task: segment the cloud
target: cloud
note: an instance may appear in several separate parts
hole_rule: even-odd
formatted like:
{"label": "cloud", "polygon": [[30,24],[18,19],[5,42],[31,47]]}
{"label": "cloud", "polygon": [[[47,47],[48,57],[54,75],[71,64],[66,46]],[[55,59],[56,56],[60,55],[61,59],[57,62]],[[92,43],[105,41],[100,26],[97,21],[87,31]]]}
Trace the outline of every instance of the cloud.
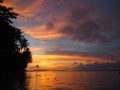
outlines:
{"label": "cloud", "polygon": [[[89,62],[97,62],[95,61],[100,62],[119,62],[118,58],[119,60],[119,57],[116,57],[110,53],[109,55],[108,53],[106,57],[105,55],[107,54],[103,53],[105,54],[97,53],[98,54],[94,53],[85,53],[78,51],[59,51],[55,50],[57,51],[46,51],[46,53],[44,54],[49,55],[54,55],[67,56],[75,58],[73,59],[74,60],[78,59],[76,60],[81,61],[85,61],[86,63]],[[78,57],[76,58],[74,57]]]}
{"label": "cloud", "polygon": [[[94,61],[103,62],[120,62],[120,56],[119,55],[120,51],[119,50],[115,51],[112,50],[111,52],[107,51],[108,52],[103,51],[105,52],[86,52],[76,51],[66,50],[68,51],[64,50],[54,50],[52,51],[46,51],[46,53],[44,54],[51,55],[56,55],[67,56],[65,55],[70,56],[85,57],[86,58],[85,61],[89,61],[94,62]],[[81,59],[83,58],[79,59],[79,60],[83,60]]]}
{"label": "cloud", "polygon": [[26,1],[22,0],[11,0],[3,2],[6,3],[4,4],[10,7],[13,7],[15,12],[19,14],[18,21],[20,23],[25,23],[23,24],[30,22],[34,22],[34,23],[39,21],[37,20],[41,20],[42,18],[36,15],[40,13],[40,12],[44,12],[43,11],[42,7],[40,7],[42,4],[44,0],[33,0],[35,1],[31,0],[24,0]]}
{"label": "cloud", "polygon": [[42,47],[33,46],[35,47],[30,47],[30,48],[33,52],[41,50],[45,49]]}
{"label": "cloud", "polygon": [[[81,42],[85,42],[89,43],[94,42],[104,43],[108,42],[112,42],[113,40],[120,39],[119,35],[120,37],[119,29],[115,28],[120,25],[118,23],[120,19],[119,17],[117,8],[118,4],[111,6],[111,11],[109,11],[109,14],[105,14],[101,13],[100,12],[101,16],[97,13],[103,8],[101,7],[96,7],[101,5],[102,1],[99,3],[96,2],[96,3],[98,5],[85,3],[83,0],[75,0],[73,3],[73,0],[69,0],[69,2],[64,0],[60,0],[58,1],[54,0],[50,1],[42,0],[34,0],[36,1],[28,0],[25,1],[21,0],[10,0],[5,2],[8,5],[12,5],[15,9],[16,12],[20,13],[21,16],[18,21],[19,23],[20,21],[23,26],[20,27],[26,27],[24,26],[27,22],[27,30],[24,31],[28,34],[29,34],[34,37],[40,39],[38,38],[48,39],[49,36],[49,39],[65,37],[70,39],[71,40]],[[46,26],[46,29],[42,30],[40,29],[44,26]],[[34,30],[31,30],[31,26],[32,28]],[[47,31],[48,29],[48,33]]]}
{"label": "cloud", "polygon": [[[25,33],[29,34],[29,35],[31,35],[32,37],[34,37],[34,38],[39,38],[39,39],[48,40],[48,39],[54,39],[60,37],[62,35],[61,33],[58,33],[56,32],[56,28],[54,28],[54,30],[52,29],[52,30],[48,30],[54,27],[49,25],[41,25],[37,27],[34,27],[30,29],[29,28],[23,28],[23,29]],[[49,28],[49,29],[48,29]]]}
{"label": "cloud", "polygon": [[[59,45],[63,41],[64,43],[68,43],[68,41],[64,41],[64,39],[71,40],[73,44],[74,43],[78,42],[78,47],[80,42],[87,44],[87,45],[92,43],[92,45],[97,43],[98,47],[92,47],[92,49],[88,47],[87,48],[86,52],[83,52],[86,50],[81,49],[84,51],[78,51],[75,46],[71,43],[66,45],[70,46],[70,44],[73,49],[71,49],[64,45],[57,48],[53,50],[49,51],[50,49],[45,53],[50,54],[71,55],[79,56],[80,55],[88,57],[103,58],[109,61],[110,60],[114,62],[118,61],[120,60],[119,47],[113,47],[113,45],[116,45],[115,41],[119,43],[117,44],[120,45],[120,22],[119,24],[120,19],[120,15],[119,10],[120,6],[119,5],[120,1],[115,1],[111,0],[107,4],[105,0],[100,0],[96,1],[94,0],[90,1],[86,0],[68,0],[33,0],[10,0],[5,2],[6,5],[14,7],[16,12],[20,13],[20,17],[19,17],[17,22],[24,33],[28,34],[34,38],[42,40],[52,40],[50,41],[62,39],[59,43]],[[45,47],[49,47],[56,46],[51,44],[51,45],[47,46]],[[57,49],[61,47],[62,47],[62,51]],[[36,50],[34,47],[32,51]],[[68,51],[65,49],[68,49],[72,51]],[[107,47],[111,47],[112,48],[107,48]],[[99,46],[102,45],[104,46]],[[88,51],[91,50],[90,52]]]}
{"label": "cloud", "polygon": [[[78,5],[74,3],[73,2],[72,7],[69,7],[68,12],[63,15],[64,16],[64,20],[63,21],[67,23],[67,24],[60,28],[59,32],[64,34],[67,38],[68,37],[72,40],[76,41],[89,42],[96,42],[103,43],[110,42],[116,39],[120,39],[119,37],[115,37],[118,36],[120,36],[119,31],[120,30],[115,29],[116,27],[115,23],[116,24],[119,26],[117,20],[118,22],[119,17],[112,17],[112,18],[111,20],[110,18],[111,16],[110,15],[105,16],[107,17],[102,17],[98,16],[96,11],[93,9],[95,9],[94,5],[93,7],[88,5],[86,7],[86,4],[80,4]],[[115,15],[117,14],[115,12],[112,16]],[[112,14],[112,11],[111,12]],[[117,32],[119,33],[116,33]]]}
{"label": "cloud", "polygon": [[120,70],[120,62],[116,63],[100,63],[96,62],[94,63],[90,63],[85,65],[83,64],[79,64],[73,69],[78,70]]}

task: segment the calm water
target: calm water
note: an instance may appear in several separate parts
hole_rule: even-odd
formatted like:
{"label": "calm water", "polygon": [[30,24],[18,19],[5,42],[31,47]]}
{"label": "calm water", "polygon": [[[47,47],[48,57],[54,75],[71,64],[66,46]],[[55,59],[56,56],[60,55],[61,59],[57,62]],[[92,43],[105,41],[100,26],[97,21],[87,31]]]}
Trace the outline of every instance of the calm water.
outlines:
{"label": "calm water", "polygon": [[[24,75],[20,76],[21,75],[16,76],[14,80],[10,81],[10,85],[6,86],[10,89],[7,90],[120,90],[120,74],[117,73],[119,72],[107,71],[109,72],[103,71],[87,71],[89,72],[81,71],[42,71],[38,72],[26,72]],[[3,89],[6,90],[8,89]]]}

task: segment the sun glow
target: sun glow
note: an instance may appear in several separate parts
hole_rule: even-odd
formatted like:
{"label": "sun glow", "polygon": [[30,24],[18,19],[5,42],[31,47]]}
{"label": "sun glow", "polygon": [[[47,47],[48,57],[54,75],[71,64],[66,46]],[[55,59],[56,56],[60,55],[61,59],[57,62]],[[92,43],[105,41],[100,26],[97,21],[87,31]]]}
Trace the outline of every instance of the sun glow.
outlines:
{"label": "sun glow", "polygon": [[33,55],[33,61],[30,65],[29,63],[29,67],[36,67],[34,66],[39,65],[40,69],[47,69],[48,70],[55,69],[59,70],[57,69],[70,69],[76,67],[74,66],[81,64],[79,63],[85,64],[90,63],[94,63],[95,61],[98,62],[108,62],[108,60],[106,60],[103,58],[92,57],[82,56],[72,55],[74,56],[68,55],[48,55],[42,54],[44,55]]}

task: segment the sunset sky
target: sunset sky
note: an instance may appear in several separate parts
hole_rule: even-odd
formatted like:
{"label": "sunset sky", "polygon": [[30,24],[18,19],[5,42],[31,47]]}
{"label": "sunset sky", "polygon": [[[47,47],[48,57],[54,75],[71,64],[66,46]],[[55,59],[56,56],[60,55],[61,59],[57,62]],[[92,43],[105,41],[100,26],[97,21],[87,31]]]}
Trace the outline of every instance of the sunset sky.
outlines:
{"label": "sunset sky", "polygon": [[23,31],[26,38],[28,39],[33,56],[33,63],[29,64],[33,67],[38,64],[43,69],[72,69],[78,66],[82,63],[84,64],[93,63],[116,63],[120,62],[120,1],[118,0],[4,0],[4,4],[8,6],[13,7],[15,12],[19,13],[17,20],[14,20],[14,25],[19,28]]}

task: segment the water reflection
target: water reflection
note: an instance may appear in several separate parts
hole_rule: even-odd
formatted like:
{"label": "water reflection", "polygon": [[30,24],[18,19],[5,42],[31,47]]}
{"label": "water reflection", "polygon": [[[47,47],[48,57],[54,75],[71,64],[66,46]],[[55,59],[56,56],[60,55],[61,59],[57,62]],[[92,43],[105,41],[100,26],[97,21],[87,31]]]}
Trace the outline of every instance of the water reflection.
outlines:
{"label": "water reflection", "polygon": [[18,73],[4,73],[0,74],[0,90],[120,90],[120,75],[116,72],[111,72],[113,71],[107,72],[103,71],[95,72],[97,71],[92,72],[94,71],[87,72],[83,71],[41,71],[37,72],[33,71],[35,72]]}
{"label": "water reflection", "polygon": [[1,72],[0,75],[0,90],[29,90],[27,89],[26,80],[26,74],[23,72],[16,73],[12,72]]}
{"label": "water reflection", "polygon": [[72,71],[43,71],[39,72],[27,72],[26,76],[29,78],[27,78],[28,90],[120,90],[120,85],[119,87],[120,79],[120,75],[118,73],[114,72],[88,72]]}

